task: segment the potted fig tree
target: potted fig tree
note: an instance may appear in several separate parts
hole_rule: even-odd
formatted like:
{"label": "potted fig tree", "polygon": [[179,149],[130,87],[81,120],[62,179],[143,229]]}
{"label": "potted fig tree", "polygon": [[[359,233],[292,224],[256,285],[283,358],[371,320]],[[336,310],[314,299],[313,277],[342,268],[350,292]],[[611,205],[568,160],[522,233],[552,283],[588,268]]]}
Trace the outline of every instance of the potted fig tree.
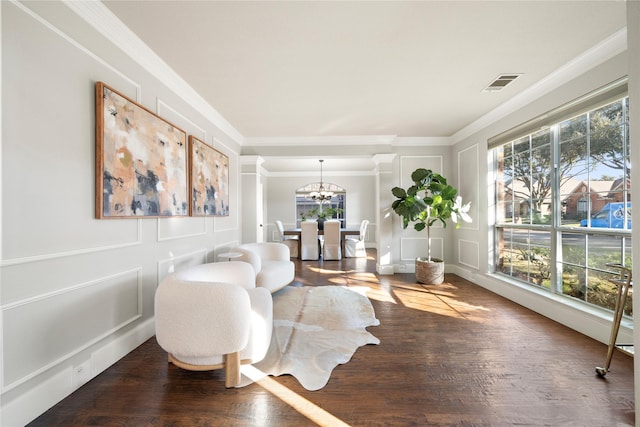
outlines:
{"label": "potted fig tree", "polygon": [[321,204],[320,206],[312,209],[306,213],[306,217],[317,217],[318,227],[319,230],[323,230],[325,220],[333,218],[337,214],[343,213],[343,209],[338,207],[329,206],[323,207]]}
{"label": "potted fig tree", "polygon": [[431,244],[430,227],[439,220],[445,228],[450,218],[456,225],[456,229],[460,227],[459,219],[471,222],[468,212],[470,207],[470,202],[463,206],[461,197],[457,195],[457,189],[448,184],[443,176],[428,169],[418,168],[411,175],[412,185],[406,190],[396,186],[391,190],[396,199],[392,204],[392,210],[402,218],[403,229],[408,227],[409,223],[414,223],[414,230],[419,231],[427,230],[427,258],[420,257],[416,259],[416,278],[418,282],[428,284],[441,284],[444,280],[444,260],[431,257]]}

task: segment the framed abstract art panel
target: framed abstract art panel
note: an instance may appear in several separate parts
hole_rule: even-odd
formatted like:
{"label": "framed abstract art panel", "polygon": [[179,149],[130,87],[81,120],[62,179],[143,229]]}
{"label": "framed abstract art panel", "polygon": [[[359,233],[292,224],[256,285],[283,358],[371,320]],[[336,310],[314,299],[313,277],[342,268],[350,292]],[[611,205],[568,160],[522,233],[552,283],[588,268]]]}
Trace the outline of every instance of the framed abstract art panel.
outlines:
{"label": "framed abstract art panel", "polygon": [[187,137],[185,132],[102,82],[97,82],[96,87],[96,217],[101,219],[112,218],[137,218],[187,216],[189,212],[187,165]]}
{"label": "framed abstract art panel", "polygon": [[189,134],[189,152],[191,207],[191,216],[229,216],[229,160],[227,156],[193,136]]}

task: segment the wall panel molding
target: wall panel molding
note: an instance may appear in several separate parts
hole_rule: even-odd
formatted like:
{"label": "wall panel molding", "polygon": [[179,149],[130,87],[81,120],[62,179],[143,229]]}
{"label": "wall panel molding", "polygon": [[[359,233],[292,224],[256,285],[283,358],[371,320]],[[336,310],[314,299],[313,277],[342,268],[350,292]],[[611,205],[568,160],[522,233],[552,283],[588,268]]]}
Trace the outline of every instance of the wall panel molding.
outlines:
{"label": "wall panel molding", "polygon": [[228,145],[221,141],[217,138],[216,137],[212,137],[211,142],[212,147],[219,150],[228,155],[232,154],[237,157],[239,154]]}
{"label": "wall panel molding", "polygon": [[[140,102],[142,89],[141,84],[128,76],[117,68],[107,62],[82,44],[78,40],[71,37],[57,26],[23,4],[16,2],[11,3],[36,22],[59,37],[63,44],[67,44],[85,56],[113,74],[119,82],[118,90],[126,94],[132,98]],[[132,243],[113,244],[70,250],[16,258],[4,261],[1,265],[11,265],[51,259],[113,249],[119,249],[133,245],[140,244],[140,224],[138,223],[137,241]],[[93,93],[90,94],[93,99]]]}
{"label": "wall panel molding", "polygon": [[[419,256],[426,256],[427,248],[427,237],[401,237],[400,252],[400,259],[403,261],[412,261]],[[431,253],[432,257],[443,258],[444,250],[444,238],[440,237],[431,237]]]}
{"label": "wall panel molding", "polygon": [[71,37],[59,28],[19,2],[14,0],[9,0],[12,4],[41,24],[63,39],[102,65],[128,82],[136,88],[136,100],[140,103],[141,95],[141,88],[140,84],[130,78],[97,55],[76,40]]}
{"label": "wall panel molding", "polygon": [[[156,111],[158,115],[164,118],[171,123],[179,127],[187,133],[192,135],[205,142],[207,138],[207,133],[205,129],[198,125],[197,123],[186,116],[167,102],[158,97],[156,100]],[[196,129],[196,131],[188,131],[186,128]],[[163,113],[163,109],[169,111],[170,113]]]}
{"label": "wall panel molding", "polygon": [[141,219],[136,219],[137,226],[136,241],[107,245],[66,251],[56,252],[46,254],[2,260],[0,263],[0,267],[5,267],[23,264],[39,262],[58,258],[82,255],[131,247],[141,245],[142,243],[142,234]]}
{"label": "wall panel molding", "polygon": [[400,186],[406,188],[412,184],[410,177],[412,172],[419,167],[433,170],[434,172],[443,174],[444,164],[444,157],[440,155],[408,156],[404,155],[400,157]]}
{"label": "wall panel molding", "polygon": [[207,235],[207,217],[181,217],[179,218],[158,218],[156,223],[157,229],[157,241],[162,242]]}
{"label": "wall panel molding", "polygon": [[[478,216],[479,218],[478,210],[479,202],[478,197],[480,193],[480,176],[479,147],[475,144],[458,152],[457,158],[458,184],[459,195],[463,196],[463,202],[471,202],[471,207],[469,213],[472,219],[471,224],[464,221],[460,221],[460,228],[474,230],[479,230]],[[471,177],[471,183],[464,177]]]}
{"label": "wall panel molding", "polygon": [[479,269],[479,242],[461,239],[458,242],[458,262],[461,264],[472,268]]}
{"label": "wall panel molding", "polygon": [[[21,3],[16,1],[11,1],[11,5],[15,7],[64,41],[114,74],[124,82],[129,85],[131,90],[136,94],[131,96],[139,102],[141,97],[141,85],[118,69],[110,64],[63,31],[58,27],[28,7]],[[0,262],[0,267],[4,267],[39,262],[58,258],[69,257],[99,252],[121,249],[142,244],[141,233],[141,224],[138,219],[136,236],[134,241],[103,245],[91,246],[85,248],[73,249],[63,251],[46,253],[27,256],[4,259]],[[118,90],[123,91],[120,87]]]}
{"label": "wall panel molding", "polygon": [[[27,298],[0,306],[0,310],[5,321],[3,365],[4,381],[10,382],[2,385],[2,394],[26,382],[78,354],[129,324],[142,317],[142,268],[139,267],[39,295]],[[106,319],[118,322],[110,325],[88,324],[85,329],[93,327],[97,330],[91,333],[91,338],[68,351],[60,351],[61,355],[57,357],[54,351],[49,352],[55,359],[41,362],[33,358],[19,362],[27,365],[40,365],[30,367],[31,371],[21,374],[16,378],[8,378],[7,372],[26,371],[24,365],[21,370],[11,364],[16,363],[10,356],[11,349],[19,347],[22,352],[31,351],[25,347],[32,346],[31,352],[38,352],[38,345],[43,345],[44,337],[56,332],[56,321],[61,325],[67,320],[61,317],[73,316],[72,310],[82,311],[92,309],[91,302],[97,307],[106,307],[108,297],[113,298],[113,304],[121,318],[95,316],[95,320]],[[50,316],[48,322],[34,322],[34,325],[40,326],[44,330],[30,329],[32,336],[26,336],[23,329],[20,337],[12,336],[10,325],[21,325],[27,319],[32,320],[32,315]],[[135,284],[136,301],[129,304],[130,308],[135,307],[133,313],[124,313],[126,307],[118,302],[131,283]],[[80,295],[91,288],[92,293],[88,295]],[[63,303],[56,303],[59,297],[64,297]],[[57,345],[63,346],[60,340],[56,340]],[[86,298],[100,299],[100,301],[92,301]],[[11,346],[11,340],[17,341]],[[97,288],[103,287],[102,292]],[[16,345],[19,340],[20,346]],[[70,342],[71,346],[76,345]]]}

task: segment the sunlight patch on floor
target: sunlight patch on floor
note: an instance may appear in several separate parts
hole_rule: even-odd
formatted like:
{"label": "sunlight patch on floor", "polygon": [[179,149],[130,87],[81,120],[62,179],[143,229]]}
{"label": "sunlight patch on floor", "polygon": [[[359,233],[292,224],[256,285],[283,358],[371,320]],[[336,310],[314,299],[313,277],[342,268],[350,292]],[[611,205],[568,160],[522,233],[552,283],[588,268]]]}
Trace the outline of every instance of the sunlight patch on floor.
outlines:
{"label": "sunlight patch on floor", "polygon": [[378,286],[373,287],[366,284],[360,284],[356,285],[347,285],[346,288],[350,290],[354,291],[370,299],[379,301],[384,302],[396,303],[392,296],[384,289]]}
{"label": "sunlight patch on floor", "polygon": [[488,311],[486,308],[465,303],[451,296],[451,293],[434,293],[416,288],[394,287],[393,291],[393,295],[406,307],[432,313],[449,317],[481,322],[484,320],[478,313]]}
{"label": "sunlight patch on floor", "polygon": [[370,286],[365,283],[358,282],[358,285],[348,285],[349,288],[359,287],[360,288],[365,288],[366,292],[363,294],[371,300],[374,300],[382,302],[386,302],[396,304],[397,302],[389,292],[385,289],[378,285]]}
{"label": "sunlight patch on floor", "polygon": [[242,374],[246,376],[265,389],[270,392],[304,416],[315,423],[319,426],[333,426],[340,427],[344,426],[349,427],[349,425],[333,415],[301,396],[293,391],[282,385],[251,365],[243,365],[241,368]]}
{"label": "sunlight patch on floor", "polygon": [[[351,287],[364,287],[368,288],[365,295],[372,300],[391,303],[397,303],[396,299],[382,286],[377,275],[369,272],[354,270],[344,271],[346,270],[328,270],[320,267],[310,266],[306,266],[305,268],[316,273],[330,276],[328,282],[333,285]],[[304,282],[300,282],[305,285],[312,286],[316,283]]]}
{"label": "sunlight patch on floor", "polygon": [[338,277],[334,277],[328,280],[332,285],[341,286],[346,286],[348,283],[348,279],[342,276]]}
{"label": "sunlight patch on floor", "polygon": [[330,275],[340,275],[345,274],[345,270],[335,269],[327,269],[320,267],[306,266],[305,268],[315,273]]}
{"label": "sunlight patch on floor", "polygon": [[363,288],[367,289],[365,294],[369,299],[383,302],[396,303],[396,301],[388,291],[388,290],[381,286],[380,281],[376,275],[372,273],[362,272],[356,272],[349,274],[346,285],[351,288],[354,287]]}
{"label": "sunlight patch on floor", "polygon": [[372,273],[364,272],[359,272],[355,271],[357,272],[349,272],[348,277],[351,280],[356,280],[360,282],[366,282],[371,283],[380,284],[380,281],[376,275]]}

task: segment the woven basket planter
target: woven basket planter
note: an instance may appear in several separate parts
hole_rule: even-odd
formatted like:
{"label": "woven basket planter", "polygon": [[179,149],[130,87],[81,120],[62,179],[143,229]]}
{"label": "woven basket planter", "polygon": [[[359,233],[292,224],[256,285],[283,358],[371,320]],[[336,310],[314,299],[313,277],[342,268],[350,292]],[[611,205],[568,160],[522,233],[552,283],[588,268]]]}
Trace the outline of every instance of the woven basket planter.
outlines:
{"label": "woven basket planter", "polygon": [[416,258],[415,263],[415,271],[417,282],[424,284],[441,284],[444,280],[444,270],[445,264],[443,260],[431,257],[431,262],[428,262],[426,258]]}

